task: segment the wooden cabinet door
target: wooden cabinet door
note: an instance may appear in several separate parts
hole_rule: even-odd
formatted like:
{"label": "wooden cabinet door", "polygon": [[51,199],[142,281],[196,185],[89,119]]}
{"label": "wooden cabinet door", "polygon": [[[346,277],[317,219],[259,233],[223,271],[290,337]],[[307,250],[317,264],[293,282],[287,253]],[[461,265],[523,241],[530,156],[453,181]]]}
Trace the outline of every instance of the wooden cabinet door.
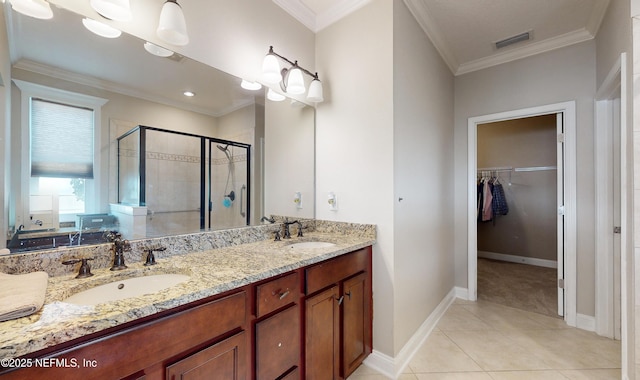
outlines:
{"label": "wooden cabinet door", "polygon": [[369,326],[367,314],[368,311],[366,299],[366,273],[362,273],[344,281],[343,288],[343,349],[343,358],[344,378],[347,378],[362,362],[368,353],[367,348],[369,340]]}
{"label": "wooden cabinet door", "polygon": [[305,379],[310,380],[338,379],[340,366],[340,311],[338,303],[339,287],[336,285],[306,300],[306,333],[305,342],[306,352],[305,356],[306,360]]}
{"label": "wooden cabinet door", "polygon": [[246,342],[245,333],[241,332],[227,339],[208,347],[173,364],[167,367],[166,374],[166,380],[208,380],[212,379],[221,380],[243,380],[247,378],[246,357]]}

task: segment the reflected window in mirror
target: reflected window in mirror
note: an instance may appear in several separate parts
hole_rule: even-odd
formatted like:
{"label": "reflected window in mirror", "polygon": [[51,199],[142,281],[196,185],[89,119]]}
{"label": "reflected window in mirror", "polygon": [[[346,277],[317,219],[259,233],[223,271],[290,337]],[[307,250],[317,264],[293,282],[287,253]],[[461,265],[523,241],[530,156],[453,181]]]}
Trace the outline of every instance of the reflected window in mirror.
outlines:
{"label": "reflected window in mirror", "polygon": [[20,191],[15,192],[21,196],[15,201],[22,206],[16,208],[15,229],[22,225],[24,230],[58,229],[62,227],[74,227],[78,214],[97,212],[99,208],[97,193],[99,186],[98,176],[100,159],[99,144],[100,110],[107,100],[16,80],[14,80],[21,92],[21,108],[20,121],[22,140],[22,150],[23,164],[20,170]]}

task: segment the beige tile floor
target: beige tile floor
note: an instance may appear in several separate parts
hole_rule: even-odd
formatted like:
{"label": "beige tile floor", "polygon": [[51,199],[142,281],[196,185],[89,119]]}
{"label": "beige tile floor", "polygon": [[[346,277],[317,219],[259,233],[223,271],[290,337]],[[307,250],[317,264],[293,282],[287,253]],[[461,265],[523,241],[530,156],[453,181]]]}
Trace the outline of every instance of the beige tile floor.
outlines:
{"label": "beige tile floor", "polygon": [[[457,300],[450,307],[426,341],[401,375],[400,380],[517,380],[539,379],[550,380],[583,379],[604,380],[621,378],[621,351],[620,342],[597,336],[593,333],[567,326],[562,320],[485,301],[472,302]],[[386,377],[363,365],[347,380],[382,380]]]}

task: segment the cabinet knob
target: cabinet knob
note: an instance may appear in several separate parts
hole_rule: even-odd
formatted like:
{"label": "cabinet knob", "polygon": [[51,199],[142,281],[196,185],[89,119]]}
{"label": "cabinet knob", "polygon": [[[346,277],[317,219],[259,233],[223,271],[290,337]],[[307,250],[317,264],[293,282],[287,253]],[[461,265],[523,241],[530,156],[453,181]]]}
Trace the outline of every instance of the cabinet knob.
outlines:
{"label": "cabinet knob", "polygon": [[338,301],[338,305],[340,306],[344,300],[344,296],[342,296],[338,298],[335,299]]}

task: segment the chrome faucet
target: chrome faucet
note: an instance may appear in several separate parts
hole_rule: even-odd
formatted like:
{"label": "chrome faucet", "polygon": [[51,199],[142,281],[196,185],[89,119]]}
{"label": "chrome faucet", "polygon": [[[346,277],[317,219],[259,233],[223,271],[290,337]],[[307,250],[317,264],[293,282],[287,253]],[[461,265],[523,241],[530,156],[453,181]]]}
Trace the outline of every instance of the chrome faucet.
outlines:
{"label": "chrome faucet", "polygon": [[115,231],[109,231],[104,235],[107,240],[114,243],[113,249],[114,253],[114,259],[113,266],[109,269],[112,271],[122,270],[128,268],[125,264],[124,253],[126,251],[130,251],[131,247],[129,241],[122,239],[122,235]]}

